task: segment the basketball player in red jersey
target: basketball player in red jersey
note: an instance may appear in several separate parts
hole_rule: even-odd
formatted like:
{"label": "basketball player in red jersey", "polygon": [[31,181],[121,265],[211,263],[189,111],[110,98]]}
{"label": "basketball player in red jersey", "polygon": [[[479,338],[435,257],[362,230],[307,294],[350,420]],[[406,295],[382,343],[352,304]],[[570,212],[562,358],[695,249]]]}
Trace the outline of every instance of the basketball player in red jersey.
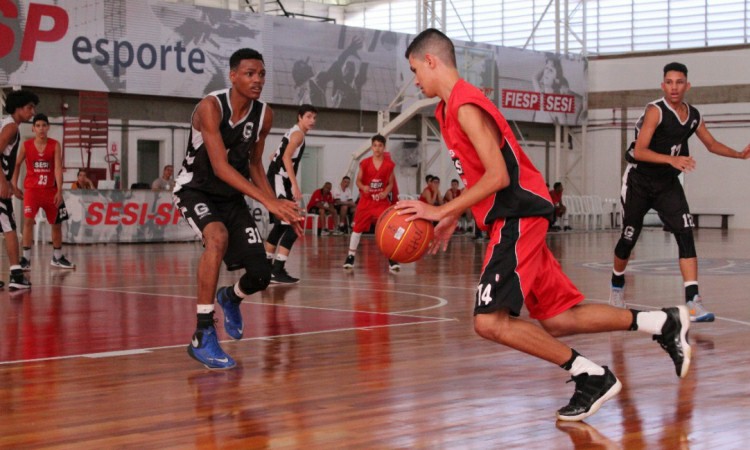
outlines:
{"label": "basketball player in red jersey", "polygon": [[[12,180],[12,184],[17,193],[24,201],[24,218],[22,242],[23,254],[19,262],[24,271],[31,269],[31,249],[33,242],[33,229],[37,213],[41,208],[45,213],[48,221],[51,225],[51,235],[53,246],[53,254],[50,264],[54,267],[74,269],[75,265],[62,254],[62,222],[69,218],[62,196],[62,182],[63,176],[61,147],[58,141],[48,137],[49,121],[47,115],[39,113],[33,117],[33,129],[35,137],[24,142],[19,151]],[[21,165],[26,162],[26,175],[23,183],[25,192],[18,188],[18,181]]]}
{"label": "basketball player in red jersey", "polygon": [[[463,193],[452,201],[438,207],[415,201],[400,201],[397,206],[404,214],[413,214],[412,220],[417,218],[438,221],[431,251],[445,250],[461,213],[471,206],[478,226],[492,230],[476,295],[474,328],[480,336],[558,365],[569,372],[576,384],[575,392],[567,405],[557,411],[557,419],[569,421],[580,421],[596,412],[602,404],[620,391],[621,383],[607,367],[596,364],[557,339],[559,336],[617,330],[639,330],[653,335],[673,360],[678,376],[685,377],[689,368],[691,352],[687,337],[690,322],[687,308],[683,305],[656,311],[625,310],[602,304],[581,304],[584,297],[566,276],[546,245],[545,236],[554,208],[543,178],[519,146],[509,126],[494,104],[478,89],[460,78],[456,65],[454,46],[447,36],[435,29],[428,29],[418,35],[408,47],[406,54],[417,85],[427,97],[440,97],[436,115],[453,162],[466,187]],[[524,303],[529,311],[530,317],[539,321],[541,327],[526,320],[516,320]]]}
{"label": "basketball player in red jersey", "polygon": [[[360,199],[355,212],[350,241],[348,255],[343,266],[346,269],[352,269],[357,249],[363,232],[369,230],[379,217],[391,204],[389,194],[394,194],[396,183],[394,174],[395,164],[385,153],[386,140],[384,136],[378,134],[371,138],[371,148],[373,155],[361,161],[356,180],[356,184],[360,191]],[[394,261],[389,261],[389,270],[396,272],[400,270],[400,265]]]}

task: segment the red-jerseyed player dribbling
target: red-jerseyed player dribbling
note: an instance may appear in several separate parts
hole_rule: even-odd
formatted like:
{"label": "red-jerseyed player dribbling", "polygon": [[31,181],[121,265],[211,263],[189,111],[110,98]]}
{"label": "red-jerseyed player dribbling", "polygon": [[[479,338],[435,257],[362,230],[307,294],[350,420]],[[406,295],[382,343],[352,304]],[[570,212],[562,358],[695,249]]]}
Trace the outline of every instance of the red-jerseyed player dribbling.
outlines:
{"label": "red-jerseyed player dribbling", "polygon": [[[546,245],[545,236],[554,209],[543,178],[521,149],[506,121],[492,102],[478,89],[460,78],[456,65],[454,45],[444,34],[432,28],[419,34],[408,47],[406,54],[417,85],[427,97],[440,97],[436,115],[453,162],[466,187],[461,196],[439,207],[416,201],[402,201],[396,205],[403,213],[438,222],[431,251],[445,250],[462,212],[471,207],[478,225],[489,230],[491,235],[476,295],[474,326],[480,336],[558,365],[568,371],[577,385],[568,405],[556,411],[559,420],[580,421],[596,412],[603,403],[620,392],[621,384],[610,370],[587,359],[556,338],[560,336],[618,330],[638,330],[653,335],[673,360],[678,376],[684,377],[689,369],[691,348],[686,337],[690,324],[687,308],[683,305],[656,311],[625,310],[601,304],[581,304],[584,297],[566,276]],[[541,327],[529,321],[515,319],[524,304]]]}

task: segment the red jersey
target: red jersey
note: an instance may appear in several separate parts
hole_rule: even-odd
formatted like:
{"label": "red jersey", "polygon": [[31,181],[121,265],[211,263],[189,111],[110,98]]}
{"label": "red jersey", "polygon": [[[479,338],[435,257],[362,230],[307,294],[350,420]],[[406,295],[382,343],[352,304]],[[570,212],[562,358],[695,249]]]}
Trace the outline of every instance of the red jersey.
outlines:
{"label": "red jersey", "polygon": [[26,176],[24,182],[24,189],[53,188],[56,186],[55,177],[55,150],[58,143],[55,139],[48,138],[43,153],[40,154],[35,145],[34,139],[30,139],[24,142],[26,170]]}
{"label": "red jersey", "polygon": [[375,204],[385,201],[390,202],[387,198],[382,198],[376,202],[372,197],[372,195],[380,193],[384,191],[395,168],[395,163],[388,157],[384,157],[382,162],[380,168],[376,168],[373,162],[373,157],[369,157],[360,162],[360,169],[362,175],[361,180],[364,184],[369,186],[369,193],[362,193],[358,208],[364,205]]}
{"label": "red jersey", "polygon": [[308,204],[308,213],[312,208],[317,207],[317,203],[321,201],[326,202],[330,205],[333,205],[334,201],[333,195],[330,191],[326,194],[323,194],[322,189],[317,189],[312,194]]}
{"label": "red jersey", "polygon": [[556,205],[562,203],[562,193],[558,193],[558,192],[554,190],[550,190],[549,192],[552,202]]}
{"label": "red jersey", "polygon": [[499,149],[504,159],[510,179],[509,186],[491,195],[474,205],[472,209],[476,222],[484,229],[498,219],[507,218],[540,216],[551,219],[554,209],[544,179],[525,154],[516,140],[507,122],[494,104],[476,87],[461,79],[455,84],[447,104],[441,100],[436,109],[436,115],[453,164],[467,189],[478,181],[484,173],[485,169],[471,142],[460,126],[457,115],[459,107],[465,104],[474,104],[483,110],[495,120],[501,134],[500,139],[502,147]]}

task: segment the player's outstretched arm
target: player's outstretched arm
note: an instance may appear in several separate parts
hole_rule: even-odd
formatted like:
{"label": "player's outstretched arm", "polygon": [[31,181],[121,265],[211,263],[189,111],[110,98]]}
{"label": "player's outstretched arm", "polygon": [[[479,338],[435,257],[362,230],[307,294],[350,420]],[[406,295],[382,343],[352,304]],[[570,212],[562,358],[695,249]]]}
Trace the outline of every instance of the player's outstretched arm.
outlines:
{"label": "player's outstretched arm", "polygon": [[697,136],[710,152],[722,156],[732,158],[746,159],[750,158],[750,143],[741,151],[737,151],[716,140],[707,128],[702,120],[701,123],[696,131]]}
{"label": "player's outstretched arm", "polygon": [[[10,143],[18,131],[18,127],[14,122],[4,126],[0,132],[0,149],[5,149]],[[8,180],[4,173],[0,170],[0,198],[10,198],[13,194],[13,189],[11,184],[11,180]]]}

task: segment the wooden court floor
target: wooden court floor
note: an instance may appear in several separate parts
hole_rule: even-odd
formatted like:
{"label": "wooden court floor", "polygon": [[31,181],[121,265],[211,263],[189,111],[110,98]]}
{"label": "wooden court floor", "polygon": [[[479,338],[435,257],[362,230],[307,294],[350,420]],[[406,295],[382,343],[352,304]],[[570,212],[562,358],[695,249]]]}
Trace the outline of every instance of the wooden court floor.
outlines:
{"label": "wooden court floor", "polygon": [[[195,270],[201,247],[196,243],[66,246],[66,253],[78,266],[74,272],[49,267],[50,245],[34,248],[31,292],[13,293],[0,289],[0,448],[120,448],[365,449],[577,449],[600,448],[653,449],[746,449],[750,444],[750,230],[702,230],[697,231],[702,295],[718,320],[691,328],[694,359],[689,376],[678,380],[668,355],[644,333],[620,332],[571,337],[563,339],[592,360],[610,366],[623,383],[623,391],[583,424],[555,423],[555,410],[566,404],[574,389],[563,369],[480,339],[472,329],[473,294],[485,245],[464,237],[454,238],[448,253],[403,266],[401,273],[390,274],[371,237],[363,238],[354,272],[342,271],[348,237],[305,237],[294,248],[288,268],[303,281],[297,286],[273,286],[243,304],[246,337],[241,341],[224,341],[223,348],[238,361],[237,369],[214,373],[187,357],[186,348],[195,325]],[[676,259],[676,247],[669,235],[655,229],[644,231],[628,271],[626,299],[632,306],[652,310],[684,301]],[[607,302],[612,252],[618,234],[605,232],[550,234],[548,244],[589,302]],[[221,273],[221,283],[232,283],[239,274]],[[0,271],[7,282],[7,257],[2,256]],[[228,339],[219,323],[220,339]]]}

